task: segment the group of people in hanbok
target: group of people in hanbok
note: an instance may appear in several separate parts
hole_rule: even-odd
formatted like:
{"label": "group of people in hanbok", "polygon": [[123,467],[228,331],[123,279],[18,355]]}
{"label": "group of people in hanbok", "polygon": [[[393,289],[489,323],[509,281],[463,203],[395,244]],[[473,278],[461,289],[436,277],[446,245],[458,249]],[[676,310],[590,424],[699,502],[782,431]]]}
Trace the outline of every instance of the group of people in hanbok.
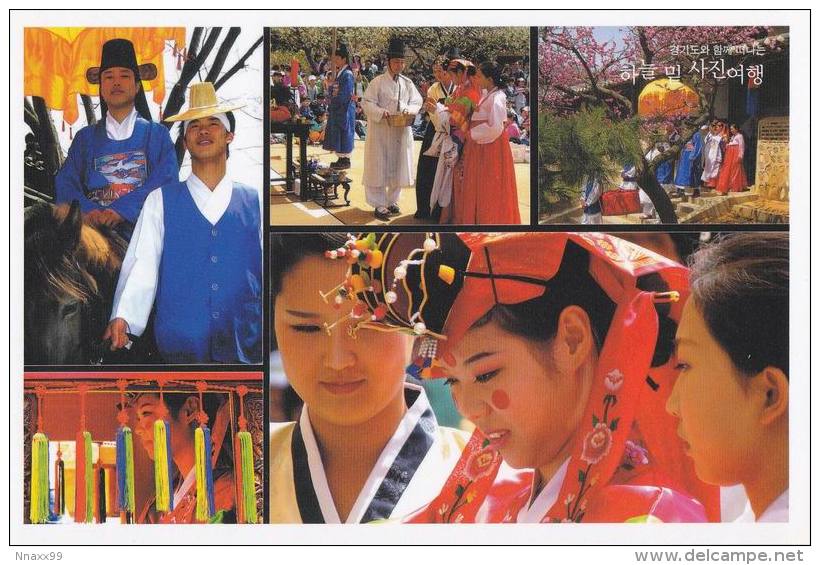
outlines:
{"label": "group of people in hanbok", "polygon": [[[360,104],[367,121],[367,133],[365,141],[363,182],[367,204],[373,207],[376,218],[385,221],[401,214],[399,199],[402,189],[416,185],[417,219],[452,224],[520,224],[515,174],[507,130],[507,108],[501,67],[491,62],[475,65],[453,50],[445,57],[437,58],[432,69],[437,81],[428,88],[425,101],[412,80],[402,73],[405,66],[405,44],[400,38],[392,38],[387,49],[385,71],[371,80],[362,94]],[[331,164],[332,168],[349,169],[355,131],[356,100],[354,75],[349,66],[350,55],[345,45],[339,45],[334,52],[333,62],[338,68],[334,84],[330,88],[329,115],[323,147],[337,154],[338,160]],[[413,165],[415,147],[411,121],[401,119],[416,116],[421,112],[428,114],[429,118],[416,170]]]}
{"label": "group of people in hanbok", "polygon": [[747,189],[748,185],[743,163],[745,147],[744,137],[736,123],[727,124],[719,120],[713,120],[709,125],[705,125],[685,143],[673,171],[672,162],[666,162],[657,168],[657,177],[663,186],[673,185],[677,193],[699,196],[701,187],[714,189],[719,193],[725,195],[729,192],[739,192]]}
{"label": "group of people in hanbok", "polygon": [[[747,190],[748,183],[744,167],[745,142],[743,134],[735,123],[730,124],[714,119],[709,125],[702,126],[683,146],[677,161],[667,160],[657,166],[655,174],[657,181],[668,193],[696,197],[701,196],[701,189],[713,189],[720,195]],[[590,177],[585,180],[582,186],[583,224],[602,223],[602,210],[600,199],[603,193],[603,184],[600,179]],[[636,167],[631,163],[624,166],[621,173],[622,181],[619,188],[623,190],[638,190],[643,220],[656,217],[654,205],[646,192],[638,187]],[[656,141],[644,156],[648,163],[669,149],[671,144],[679,141],[678,133],[673,130],[667,141]]]}
{"label": "group of people in hanbok", "polygon": [[433,70],[436,81],[429,89],[423,109],[430,117],[419,157],[416,183],[417,219],[431,220],[444,224],[520,224],[515,173],[508,132],[507,103],[501,66],[489,61],[476,65],[460,57],[455,49],[434,61]]}
{"label": "group of people in hanbok", "polygon": [[[384,233],[359,236],[336,234],[272,235],[271,252],[274,330],[286,377],[305,404],[297,422],[272,424],[270,439],[270,518],[273,523],[360,523],[386,520],[420,523],[502,522],[721,522],[721,486],[743,484],[749,504],[741,520],[788,521],[788,234],[738,233],[696,251],[690,269],[653,252],[608,234],[573,233]],[[476,426],[473,434],[439,425],[418,379],[445,379],[461,415]]]}

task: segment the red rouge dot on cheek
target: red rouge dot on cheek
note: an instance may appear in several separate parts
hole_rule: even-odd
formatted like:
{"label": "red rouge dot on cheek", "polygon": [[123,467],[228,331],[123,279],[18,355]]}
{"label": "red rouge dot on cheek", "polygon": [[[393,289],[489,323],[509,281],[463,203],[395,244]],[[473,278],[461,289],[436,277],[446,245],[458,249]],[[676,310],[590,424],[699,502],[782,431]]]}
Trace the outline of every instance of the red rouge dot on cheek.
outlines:
{"label": "red rouge dot on cheek", "polygon": [[500,389],[497,389],[492,392],[491,401],[494,407],[500,410],[504,410],[508,408],[510,404],[510,399],[508,395],[505,391]]}

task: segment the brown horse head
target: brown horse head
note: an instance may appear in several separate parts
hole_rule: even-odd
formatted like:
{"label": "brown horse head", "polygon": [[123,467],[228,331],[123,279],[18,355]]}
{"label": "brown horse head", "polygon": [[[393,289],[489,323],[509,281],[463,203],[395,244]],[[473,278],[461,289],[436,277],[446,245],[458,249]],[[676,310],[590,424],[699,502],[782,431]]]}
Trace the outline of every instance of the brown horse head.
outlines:
{"label": "brown horse head", "polygon": [[25,363],[57,365],[87,363],[91,358],[92,347],[104,331],[111,309],[117,278],[128,243],[107,227],[93,227],[84,223],[78,203],[74,201],[71,205],[56,206],[41,204],[28,208],[25,215],[24,334]]}

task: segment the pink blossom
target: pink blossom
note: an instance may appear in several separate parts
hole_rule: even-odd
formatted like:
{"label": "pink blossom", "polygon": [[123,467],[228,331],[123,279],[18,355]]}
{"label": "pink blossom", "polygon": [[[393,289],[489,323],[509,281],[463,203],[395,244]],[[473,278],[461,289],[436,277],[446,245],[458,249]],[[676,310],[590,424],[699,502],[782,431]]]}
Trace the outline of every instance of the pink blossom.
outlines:
{"label": "pink blossom", "polygon": [[625,444],[625,462],[634,466],[641,465],[645,465],[649,463],[648,456],[648,451],[641,445],[628,439]]}
{"label": "pink blossom", "polygon": [[624,379],[624,375],[620,370],[616,368],[611,371],[605,376],[604,381],[606,388],[611,392],[616,392],[622,387]]}
{"label": "pink blossom", "polygon": [[587,435],[584,440],[581,459],[590,464],[595,464],[602,460],[610,451],[612,444],[612,434],[607,423],[599,422]]}

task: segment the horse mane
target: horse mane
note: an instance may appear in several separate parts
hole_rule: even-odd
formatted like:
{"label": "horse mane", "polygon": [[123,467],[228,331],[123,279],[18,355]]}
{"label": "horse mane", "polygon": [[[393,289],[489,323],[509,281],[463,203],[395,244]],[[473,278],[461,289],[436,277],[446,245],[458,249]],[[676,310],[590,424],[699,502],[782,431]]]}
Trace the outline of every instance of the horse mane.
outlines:
{"label": "horse mane", "polygon": [[86,304],[100,292],[98,278],[102,276],[115,277],[121,267],[127,244],[116,232],[104,226],[97,227],[82,223],[77,246],[69,250],[60,238],[59,228],[68,216],[70,206],[35,205],[26,210],[25,223],[25,266],[26,292],[33,292],[59,300],[69,298]]}

